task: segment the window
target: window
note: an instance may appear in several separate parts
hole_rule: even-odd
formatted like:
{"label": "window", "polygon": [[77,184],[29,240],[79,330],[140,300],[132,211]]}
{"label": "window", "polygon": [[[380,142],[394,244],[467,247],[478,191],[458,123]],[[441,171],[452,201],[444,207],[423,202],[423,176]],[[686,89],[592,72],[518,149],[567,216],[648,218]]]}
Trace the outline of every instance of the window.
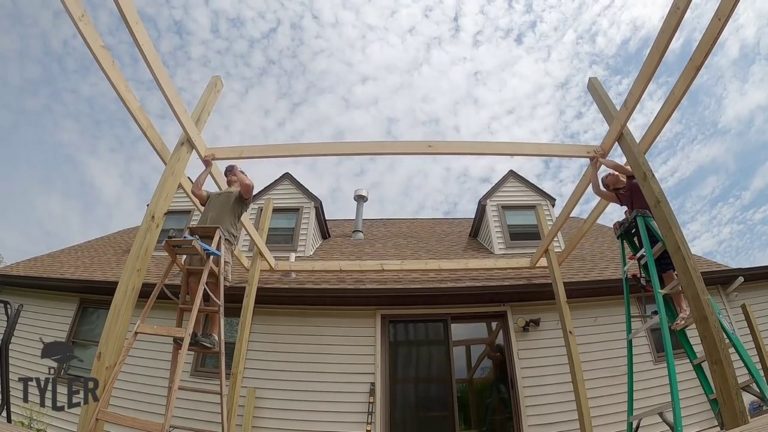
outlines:
{"label": "window", "polygon": [[503,229],[506,244],[508,247],[531,246],[539,245],[541,238],[538,226],[535,207],[523,207],[501,206],[499,208]]}
{"label": "window", "polygon": [[[651,347],[654,363],[663,362],[665,353],[661,332],[661,328],[659,324],[655,324],[647,329],[647,334]],[[654,299],[652,295],[645,295],[638,298],[638,304],[641,314],[645,316],[642,319],[644,323],[658,315],[657,307]],[[682,346],[675,332],[670,332],[672,348],[674,352],[675,358],[685,358],[685,354]],[[645,317],[650,314],[652,317]]]}
{"label": "window", "polygon": [[109,304],[89,303],[81,303],[78,307],[67,340],[72,346],[74,350],[74,354],[79,360],[76,359],[71,362],[68,370],[61,370],[60,373],[64,375],[83,377],[89,376],[109,309]]}
{"label": "window", "polygon": [[[229,374],[232,364],[236,341],[238,334],[240,311],[225,309],[224,327],[225,339],[225,362],[227,375]],[[192,375],[206,377],[218,377],[219,357],[219,352],[214,353],[196,353],[193,364]]]}
{"label": "window", "polygon": [[384,415],[386,426],[384,430],[392,432],[471,431],[520,431],[520,416],[517,409],[517,391],[513,385],[515,381],[505,316],[438,316],[409,318],[387,317],[384,324],[386,389],[387,411]]}
{"label": "window", "polygon": [[[295,251],[298,247],[299,230],[301,219],[302,208],[275,208],[272,212],[269,229],[266,241],[267,246],[273,250],[284,250]],[[260,219],[262,210],[261,209],[256,221],[257,228]],[[252,241],[249,247],[249,251],[253,251],[254,246]]]}
{"label": "window", "polygon": [[189,223],[190,223],[192,212],[190,211],[168,211],[165,216],[164,223],[157,241],[157,246],[161,246],[162,244],[170,235],[175,236],[181,236]]}

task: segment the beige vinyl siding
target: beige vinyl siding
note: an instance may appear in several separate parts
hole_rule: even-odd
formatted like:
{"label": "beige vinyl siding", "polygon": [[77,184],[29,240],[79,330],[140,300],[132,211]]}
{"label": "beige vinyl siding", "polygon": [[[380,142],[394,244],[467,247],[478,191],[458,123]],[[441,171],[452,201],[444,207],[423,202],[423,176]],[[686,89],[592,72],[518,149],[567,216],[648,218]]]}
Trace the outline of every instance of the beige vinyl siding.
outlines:
{"label": "beige vinyl siding", "polygon": [[[299,312],[267,310],[257,310],[252,328],[243,386],[257,388],[256,410],[254,416],[254,431],[356,431],[364,429],[369,385],[374,379],[374,312],[307,311]],[[46,376],[49,361],[40,359],[40,336],[46,340],[65,340],[79,301],[75,296],[47,294],[3,289],[0,297],[25,305],[11,347],[11,380],[14,418],[21,418],[21,386],[18,376]],[[135,345],[116,384],[110,410],[158,421],[163,414],[170,361],[171,344],[168,338],[142,335]],[[179,393],[175,411],[174,423],[206,429],[215,430],[220,413],[218,396],[184,391]],[[80,408],[69,411],[55,412],[48,410],[49,432],[76,431]],[[193,359],[191,353],[185,360],[182,384],[196,387],[217,388],[217,380],[190,377],[189,373]],[[153,310],[150,323],[171,326],[175,324],[175,309],[170,305],[160,305]],[[131,328],[135,323],[144,305],[140,302],[133,314]],[[39,400],[34,384],[30,388],[30,401]],[[238,424],[242,425],[243,396],[238,413]],[[107,425],[109,431],[128,431],[116,425]],[[66,401],[65,387],[59,387],[60,400]]]}
{"label": "beige vinyl siding", "polygon": [[[302,209],[300,227],[298,246],[298,250],[295,252],[297,256],[303,256],[306,254],[310,224],[310,214],[313,203],[296,187],[288,180],[284,180],[250,206],[249,216],[252,223],[254,223],[258,214],[258,209],[263,207],[266,198],[272,198],[274,208],[280,208],[293,207]],[[248,249],[250,245],[250,237],[246,234],[241,234],[241,250],[250,256]],[[292,251],[271,251],[274,256],[288,256]]]}
{"label": "beige vinyl siding", "polygon": [[[567,358],[558,316],[555,307],[532,307],[514,306],[512,310],[513,317],[542,317],[541,326],[526,333],[516,331],[515,335],[521,372],[520,383],[526,412],[527,432],[578,431],[578,422]],[[627,380],[625,331],[623,300],[572,304],[571,308],[589,401],[594,430],[610,432],[625,428]],[[644,335],[633,340],[635,383],[635,412],[669,400],[668,384],[665,363],[654,364],[649,339]],[[708,430],[717,426],[697,380],[687,359],[679,359],[676,363],[685,426],[686,430]],[[657,416],[643,421],[643,431],[667,431]],[[691,339],[697,351],[701,351],[699,339],[695,332],[690,332]],[[640,319],[635,319],[632,324],[635,329],[641,325]],[[768,293],[763,292],[762,296],[768,304]],[[639,310],[633,302],[633,314]]]}
{"label": "beige vinyl siding", "polygon": [[369,387],[374,380],[375,312],[303,311],[284,311],[256,310],[244,377],[244,385],[256,388],[256,405],[253,421],[254,431],[325,431],[356,432],[365,429]]}
{"label": "beige vinyl siding", "polygon": [[[492,232],[493,242],[495,246],[495,253],[533,253],[536,247],[528,247],[508,248],[504,239],[503,227],[498,206],[507,204],[514,205],[518,204],[523,205],[527,204],[532,205],[538,204],[543,205],[548,225],[551,226],[553,222],[553,211],[549,202],[516,179],[512,177],[488,200],[486,211],[486,218],[490,218],[490,224],[492,228]],[[553,243],[556,251],[561,251],[563,244],[562,234],[558,234]]]}
{"label": "beige vinyl siding", "polygon": [[322,242],[322,237],[318,220],[316,216],[317,209],[314,206],[310,208],[310,221],[312,221],[312,228],[310,231],[306,249],[306,256],[311,256],[317,248]]}
{"label": "beige vinyl siding", "polygon": [[[478,234],[477,239],[491,251],[495,253],[494,242],[492,238],[489,221],[487,216],[483,218],[480,230]],[[488,206],[486,206],[486,216],[489,211]]]}

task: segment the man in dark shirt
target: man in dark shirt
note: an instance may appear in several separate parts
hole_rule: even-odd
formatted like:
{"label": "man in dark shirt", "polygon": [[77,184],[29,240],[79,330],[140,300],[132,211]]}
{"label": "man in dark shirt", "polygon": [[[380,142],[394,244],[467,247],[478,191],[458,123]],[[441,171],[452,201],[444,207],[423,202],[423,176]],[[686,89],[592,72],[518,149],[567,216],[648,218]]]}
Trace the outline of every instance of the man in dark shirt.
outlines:
{"label": "man in dark shirt", "polygon": [[[631,168],[628,164],[622,165],[614,161],[605,159],[601,156],[591,158],[592,175],[591,182],[593,192],[601,198],[609,202],[623,206],[627,208],[625,214],[629,215],[635,210],[645,210],[653,214],[638,184]],[[687,326],[693,322],[689,306],[682,292],[679,291],[673,295],[673,300],[678,312],[678,318],[671,326],[671,330],[678,330]],[[657,270],[661,275],[664,286],[668,286],[677,278],[674,266],[668,252],[664,250],[655,260]],[[601,189],[598,180],[598,172],[600,164],[612,170],[601,178],[600,182],[605,190]],[[652,247],[659,243],[659,239],[649,230],[648,235]],[[641,244],[638,233],[636,240]]]}

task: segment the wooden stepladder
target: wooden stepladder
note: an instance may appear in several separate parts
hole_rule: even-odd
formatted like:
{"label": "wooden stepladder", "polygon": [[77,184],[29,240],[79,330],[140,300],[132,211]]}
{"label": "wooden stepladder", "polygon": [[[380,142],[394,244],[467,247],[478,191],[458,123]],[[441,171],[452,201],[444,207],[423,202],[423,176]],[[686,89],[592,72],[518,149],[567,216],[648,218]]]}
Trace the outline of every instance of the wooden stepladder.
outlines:
{"label": "wooden stepladder", "polygon": [[[168,432],[172,430],[205,432],[201,429],[171,423],[175,404],[179,391],[186,391],[219,395],[221,411],[221,432],[227,432],[225,351],[224,326],[224,274],[213,261],[220,256],[224,241],[219,226],[192,226],[182,238],[170,238],[164,241],[163,247],[170,257],[170,261],[148,300],[136,324],[126,340],[122,353],[104,388],[96,410],[96,416],[90,420],[88,431],[94,431],[97,420],[149,432]],[[144,419],[108,410],[110,400],[117,378],[139,335],[166,336],[172,347],[171,361],[165,411],[162,422]],[[180,385],[185,357],[188,352],[218,353],[219,357],[218,390]],[[218,314],[219,324],[219,345],[217,349],[190,347],[196,317],[200,314]],[[178,303],[175,327],[153,325],[146,322],[158,296],[162,290]],[[178,300],[173,296],[164,285],[174,266],[181,270],[181,287]],[[200,279],[196,296],[188,301],[187,282],[190,276],[199,275]],[[180,257],[200,256],[204,261],[203,267],[187,265],[188,259],[182,263]],[[217,281],[216,296],[207,286],[206,281]],[[203,306],[203,299],[206,295],[215,306]],[[184,319],[188,312],[189,317],[185,326]],[[213,239],[205,244],[201,239]]]}

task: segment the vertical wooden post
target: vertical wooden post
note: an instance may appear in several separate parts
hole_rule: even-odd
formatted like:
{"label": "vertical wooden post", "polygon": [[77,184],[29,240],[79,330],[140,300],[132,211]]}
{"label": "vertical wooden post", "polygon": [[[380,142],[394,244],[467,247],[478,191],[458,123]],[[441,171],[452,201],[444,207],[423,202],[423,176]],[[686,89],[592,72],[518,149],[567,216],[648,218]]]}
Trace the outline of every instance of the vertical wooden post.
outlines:
{"label": "vertical wooden post", "polygon": [[252,423],[253,413],[255,405],[255,388],[248,388],[246,399],[246,404],[244,410],[243,419],[242,432],[250,432],[252,428]]}
{"label": "vertical wooden post", "polygon": [[[108,313],[94,360],[91,375],[97,379],[99,383],[106,383],[123,348],[123,343],[129,328],[131,318],[147,271],[150,258],[153,252],[165,218],[166,213],[181,181],[185,175],[185,170],[193,151],[191,144],[182,133],[170,156],[153,195],[126,261]],[[211,79],[192,114],[197,126],[201,128],[206,124],[210,113],[222,90],[221,79]],[[84,432],[95,413],[96,404],[84,405],[81,411],[77,431]],[[105,423],[97,422],[96,431],[102,431]],[[97,394],[101,396],[101,385]]]}
{"label": "vertical wooden post", "polygon": [[[228,430],[234,431],[239,402],[245,363],[254,310],[262,257],[257,248],[255,247],[249,272],[247,284],[243,299],[238,330],[238,336],[232,362],[229,387],[227,397]],[[257,233],[266,240],[272,215],[273,203],[271,198],[267,198],[262,209]]]}
{"label": "vertical wooden post", "polygon": [[751,307],[746,303],[742,303],[741,308],[743,313],[751,335],[763,372],[764,377],[768,378],[768,352],[763,341],[759,327],[754,315],[751,310]]}
{"label": "vertical wooden post", "polygon": [[749,420],[740,391],[736,373],[717,318],[709,302],[709,293],[694,260],[692,253],[671,207],[645,156],[639,147],[630,145],[622,141],[618,141],[646,199],[680,279],[683,292],[689,304],[712,376],[715,389],[722,413],[723,425],[726,430],[747,424]]}
{"label": "vertical wooden post", "polygon": [[[567,298],[560,269],[553,245],[551,243],[545,251],[545,256],[548,266],[552,283],[566,349],[579,422],[581,432],[592,432],[591,416],[581,363],[569,306],[567,302]],[[542,240],[546,236],[548,230],[547,221],[542,206],[536,206],[537,221]]]}

